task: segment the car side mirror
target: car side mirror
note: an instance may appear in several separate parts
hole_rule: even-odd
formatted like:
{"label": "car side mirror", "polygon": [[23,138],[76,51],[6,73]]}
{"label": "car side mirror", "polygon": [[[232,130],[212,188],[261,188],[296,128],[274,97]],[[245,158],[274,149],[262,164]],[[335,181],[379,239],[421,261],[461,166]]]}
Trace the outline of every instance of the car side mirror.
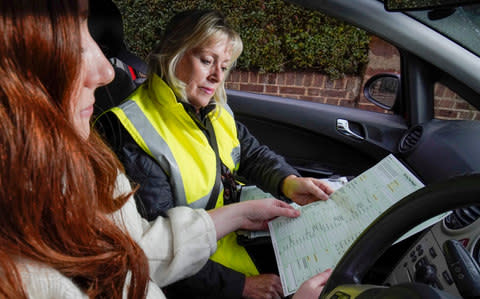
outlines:
{"label": "car side mirror", "polygon": [[384,109],[388,110],[392,110],[399,96],[400,92],[400,76],[397,74],[392,74],[382,73],[371,77],[366,83],[364,87],[364,95],[366,99],[378,106]]}

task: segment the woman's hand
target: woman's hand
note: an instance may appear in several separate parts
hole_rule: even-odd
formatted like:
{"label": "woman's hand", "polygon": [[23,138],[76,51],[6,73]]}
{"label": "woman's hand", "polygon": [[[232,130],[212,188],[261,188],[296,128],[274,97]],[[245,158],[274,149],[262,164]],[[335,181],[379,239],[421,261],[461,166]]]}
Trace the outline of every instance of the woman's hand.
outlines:
{"label": "woman's hand", "polygon": [[268,299],[266,298],[274,299],[278,298],[279,299],[284,297],[280,278],[278,275],[272,274],[262,274],[253,276],[247,277],[246,276],[244,288],[242,294],[242,298],[251,299]]}
{"label": "woman's hand", "polygon": [[282,201],[272,198],[265,198],[267,199],[256,200],[252,200],[240,203],[241,204],[245,204],[244,208],[245,208],[244,214],[243,221],[240,228],[248,230],[264,230],[268,229],[268,221],[269,221],[279,216],[283,216],[291,218],[298,217],[301,213],[288,204]]}
{"label": "woman's hand", "polygon": [[253,200],[232,204],[208,211],[215,225],[217,233],[217,239],[221,238],[227,234],[238,229],[255,230],[266,230],[268,227],[268,221],[279,216],[283,216],[292,218],[300,216],[300,212],[284,202],[273,198]]}
{"label": "woman's hand", "polygon": [[294,295],[292,299],[303,299],[318,298],[332,272],[331,268],[326,270],[312,277],[308,280],[303,283]]}
{"label": "woman's hand", "polygon": [[327,200],[330,194],[332,194],[334,190],[326,183],[318,179],[307,177],[309,178],[298,177],[294,175],[290,175],[284,179],[282,186],[282,191],[284,195],[300,205],[305,205],[312,202],[320,200]]}

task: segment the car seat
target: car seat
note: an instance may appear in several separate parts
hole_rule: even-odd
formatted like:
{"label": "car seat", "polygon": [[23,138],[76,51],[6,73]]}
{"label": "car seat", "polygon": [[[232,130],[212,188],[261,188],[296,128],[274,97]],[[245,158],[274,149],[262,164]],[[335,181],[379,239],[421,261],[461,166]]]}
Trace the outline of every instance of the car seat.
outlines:
{"label": "car seat", "polygon": [[107,58],[116,57],[130,66],[135,70],[143,74],[147,74],[147,65],[141,58],[129,51],[124,40],[123,23],[122,17],[120,11],[113,1],[109,0],[90,0],[89,3],[90,10],[89,21],[89,29],[92,36],[99,45]]}
{"label": "car seat", "polygon": [[111,0],[89,0],[90,12],[88,23],[90,33],[101,49],[105,56],[109,59],[113,66],[115,72],[115,76],[112,82],[105,86],[98,88],[95,93],[96,101],[94,108],[94,118],[98,116],[103,112],[119,104],[141,84],[145,79],[145,75],[147,72],[147,64],[140,58],[128,50],[124,40],[123,25],[122,17],[118,8]]}

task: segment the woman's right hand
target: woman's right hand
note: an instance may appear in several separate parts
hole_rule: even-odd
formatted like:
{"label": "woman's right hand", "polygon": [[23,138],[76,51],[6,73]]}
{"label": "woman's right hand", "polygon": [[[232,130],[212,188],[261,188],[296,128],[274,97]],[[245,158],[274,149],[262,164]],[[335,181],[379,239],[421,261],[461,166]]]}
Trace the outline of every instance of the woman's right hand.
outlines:
{"label": "woman's right hand", "polygon": [[328,280],[332,272],[332,269],[328,269],[312,277],[303,283],[294,295],[292,299],[303,299],[318,298],[324,286]]}
{"label": "woman's right hand", "polygon": [[253,200],[227,205],[217,209],[209,210],[208,212],[214,222],[217,233],[217,239],[219,239],[231,232],[239,229],[254,230],[264,230],[268,229],[268,221],[269,221],[279,216],[291,217],[290,218],[299,216],[300,212],[284,202],[273,198],[268,198]]}
{"label": "woman's right hand", "polygon": [[292,218],[298,217],[300,215],[300,211],[297,210],[290,205],[282,201],[272,198],[267,198],[261,199],[247,201],[239,203],[239,205],[245,205],[241,208],[244,208],[244,214],[243,221],[239,229],[252,230],[267,230],[269,221],[277,217],[282,216]]}

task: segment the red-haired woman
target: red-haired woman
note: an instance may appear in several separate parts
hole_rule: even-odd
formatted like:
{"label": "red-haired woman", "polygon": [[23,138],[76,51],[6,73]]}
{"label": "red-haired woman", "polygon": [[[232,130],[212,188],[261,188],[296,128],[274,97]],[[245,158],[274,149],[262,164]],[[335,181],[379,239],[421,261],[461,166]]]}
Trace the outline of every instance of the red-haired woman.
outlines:
{"label": "red-haired woman", "polygon": [[280,215],[294,217],[299,213],[279,201],[269,200],[237,205],[211,212],[186,208],[172,209],[166,218],[160,218],[148,223],[137,213],[130,186],[116,158],[90,129],[89,123],[94,103],[94,89],[112,80],[113,70],[89,34],[87,26],[88,9],[86,0],[17,0],[0,2],[0,181],[0,298],[164,298],[159,287],[189,275],[200,269],[216,248],[216,239],[238,228],[251,229],[265,228],[266,220]]}

